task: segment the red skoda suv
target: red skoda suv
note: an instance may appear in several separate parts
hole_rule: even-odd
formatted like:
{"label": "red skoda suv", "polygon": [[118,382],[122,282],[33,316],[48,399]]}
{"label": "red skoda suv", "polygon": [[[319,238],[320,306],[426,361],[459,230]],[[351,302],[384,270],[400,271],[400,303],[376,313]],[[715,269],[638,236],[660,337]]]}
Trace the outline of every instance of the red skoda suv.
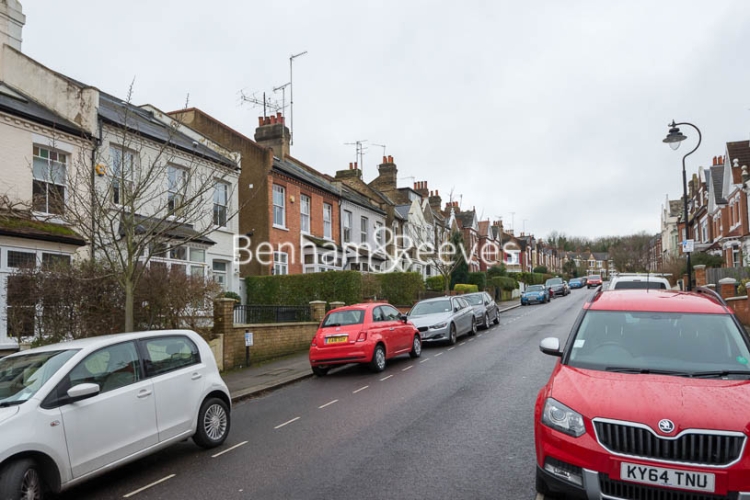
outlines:
{"label": "red skoda suv", "polygon": [[557,338],[545,338],[539,348],[546,354],[560,357],[547,384],[539,392],[535,407],[536,489],[547,498],[603,499],[608,500],[750,500],[750,452],[746,449],[750,425],[750,339],[727,304],[710,288],[691,293],[666,291],[601,291],[585,304],[563,349]]}

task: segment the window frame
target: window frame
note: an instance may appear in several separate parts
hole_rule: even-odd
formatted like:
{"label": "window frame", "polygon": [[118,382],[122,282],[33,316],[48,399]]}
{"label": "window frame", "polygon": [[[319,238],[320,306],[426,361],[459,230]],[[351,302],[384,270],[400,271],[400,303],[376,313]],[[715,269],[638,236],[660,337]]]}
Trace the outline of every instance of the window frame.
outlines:
{"label": "window frame", "polygon": [[[274,227],[286,229],[286,187],[276,184],[272,184],[272,203],[273,211],[272,215],[273,219],[272,223]],[[279,199],[277,201],[277,194],[279,195]],[[276,221],[280,217],[280,222]]]}
{"label": "window frame", "polygon": [[305,194],[300,194],[300,231],[304,233],[309,234],[311,230],[311,197]]}
{"label": "window frame", "polygon": [[[32,148],[32,211],[41,213],[61,216],[65,215],[65,203],[67,195],[68,158],[69,154],[50,147],[34,144]],[[57,190],[61,200],[55,201],[50,201],[50,186]],[[37,161],[46,164],[41,166],[42,172],[37,172]],[[44,200],[44,206],[39,206],[38,201],[42,195]],[[46,152],[46,158],[42,155],[42,151]],[[60,206],[53,207],[56,202]],[[53,155],[56,159],[52,159]]]}
{"label": "window frame", "polygon": [[[111,177],[110,184],[110,195],[113,203],[120,206],[125,205],[123,189],[119,185],[121,179],[128,187],[127,191],[132,190],[133,178],[136,166],[137,154],[133,151],[123,146],[114,144],[110,144]],[[123,157],[127,160],[125,163],[129,162],[130,166],[123,171]]]}
{"label": "window frame", "polygon": [[353,212],[346,210],[344,210],[344,215],[342,223],[343,225],[343,233],[342,237],[345,244],[351,241],[351,233],[353,218]]}
{"label": "window frame", "polygon": [[273,272],[274,275],[289,275],[288,264],[288,253],[284,252],[274,251]]}
{"label": "window frame", "polygon": [[[226,182],[218,180],[214,184],[213,205],[213,224],[219,227],[226,227],[228,222],[229,196],[230,185]],[[223,204],[222,201],[222,194],[223,196]]]}
{"label": "window frame", "polygon": [[324,203],[323,206],[324,238],[327,239],[333,239],[332,233],[333,211],[332,205],[328,203]]}
{"label": "window frame", "polygon": [[[186,336],[182,335],[166,335],[164,336],[157,336],[138,339],[143,368],[146,378],[154,378],[186,368],[194,366],[202,362],[200,350],[195,342]],[[151,351],[147,350],[149,342],[160,341],[184,341],[186,346],[190,349],[190,358],[186,359],[187,363],[172,365],[161,371],[154,371],[153,362],[151,359]]]}
{"label": "window frame", "polygon": [[361,216],[360,221],[360,243],[368,243],[369,239],[369,218],[365,216]]}

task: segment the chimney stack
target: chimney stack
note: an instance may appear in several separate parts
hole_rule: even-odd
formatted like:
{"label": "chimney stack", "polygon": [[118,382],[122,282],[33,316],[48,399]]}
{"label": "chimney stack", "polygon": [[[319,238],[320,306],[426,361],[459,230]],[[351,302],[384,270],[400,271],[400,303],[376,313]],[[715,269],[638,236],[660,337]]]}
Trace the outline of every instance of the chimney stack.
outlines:
{"label": "chimney stack", "polygon": [[26,21],[26,17],[23,13],[21,3],[17,0],[2,0],[0,3],[0,48],[4,44],[8,45],[18,51],[22,52],[22,31]]}
{"label": "chimney stack", "polygon": [[259,125],[255,132],[255,141],[262,146],[272,148],[275,156],[282,159],[290,154],[290,130],[285,126],[284,119],[281,112],[277,112],[276,115],[272,115],[268,117],[259,117]]}

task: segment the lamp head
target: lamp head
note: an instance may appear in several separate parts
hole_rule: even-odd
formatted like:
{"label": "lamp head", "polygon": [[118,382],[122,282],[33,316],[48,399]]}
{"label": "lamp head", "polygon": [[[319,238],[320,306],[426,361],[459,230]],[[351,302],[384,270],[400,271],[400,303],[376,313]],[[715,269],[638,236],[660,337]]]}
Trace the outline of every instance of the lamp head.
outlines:
{"label": "lamp head", "polygon": [[683,134],[680,131],[675,125],[674,121],[670,125],[670,129],[668,134],[663,140],[663,142],[668,144],[673,150],[677,150],[679,147],[681,142],[688,138]]}

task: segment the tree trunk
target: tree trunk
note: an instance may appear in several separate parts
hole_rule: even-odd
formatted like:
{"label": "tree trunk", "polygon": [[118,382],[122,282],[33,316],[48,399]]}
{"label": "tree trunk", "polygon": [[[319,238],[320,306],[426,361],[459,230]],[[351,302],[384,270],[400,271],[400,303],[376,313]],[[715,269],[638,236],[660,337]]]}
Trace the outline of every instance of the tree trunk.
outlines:
{"label": "tree trunk", "polygon": [[125,284],[125,332],[134,332],[134,285],[130,279],[126,279]]}

